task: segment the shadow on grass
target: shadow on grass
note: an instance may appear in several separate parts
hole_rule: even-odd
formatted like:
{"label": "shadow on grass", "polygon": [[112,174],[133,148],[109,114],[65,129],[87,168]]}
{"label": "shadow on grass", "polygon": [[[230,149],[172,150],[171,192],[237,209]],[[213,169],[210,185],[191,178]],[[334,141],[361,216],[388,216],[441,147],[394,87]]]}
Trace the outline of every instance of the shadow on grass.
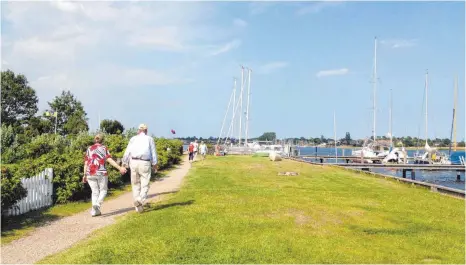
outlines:
{"label": "shadow on grass", "polygon": [[189,201],[181,202],[171,203],[165,204],[161,204],[153,206],[152,204],[148,204],[148,209],[144,211],[147,212],[148,212],[160,210],[172,207],[179,206],[185,206],[193,204],[196,201],[192,200],[187,200]]}
{"label": "shadow on grass", "polygon": [[48,224],[52,222],[61,218],[61,216],[53,214],[47,212],[47,209],[43,209],[30,212],[19,216],[3,217],[1,224],[1,230],[2,244],[7,243],[16,239],[16,236],[19,236],[19,230],[30,229],[40,227]]}

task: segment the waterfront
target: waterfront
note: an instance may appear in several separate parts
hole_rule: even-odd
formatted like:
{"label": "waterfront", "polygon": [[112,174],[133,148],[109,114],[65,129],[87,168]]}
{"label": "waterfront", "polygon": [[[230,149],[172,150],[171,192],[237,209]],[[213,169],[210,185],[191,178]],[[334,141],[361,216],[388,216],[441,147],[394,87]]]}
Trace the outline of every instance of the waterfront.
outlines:
{"label": "waterfront", "polygon": [[[456,171],[426,171],[416,171],[416,180],[422,181],[435,184],[453,188],[458,189],[465,190],[465,176],[464,172],[461,172],[461,181],[456,181]],[[335,148],[321,147],[299,147],[300,155],[310,155],[333,156],[335,155]],[[402,170],[390,169],[380,169],[376,168],[378,169],[373,169],[373,172],[390,175],[398,177],[402,177]],[[337,148],[337,156],[350,156],[353,149],[349,148]],[[415,150],[406,150],[409,157],[414,156],[417,151]],[[448,150],[441,150],[439,151],[448,154]],[[337,162],[345,163],[346,161],[339,159]],[[329,163],[335,162],[334,158],[333,161],[329,159]]]}

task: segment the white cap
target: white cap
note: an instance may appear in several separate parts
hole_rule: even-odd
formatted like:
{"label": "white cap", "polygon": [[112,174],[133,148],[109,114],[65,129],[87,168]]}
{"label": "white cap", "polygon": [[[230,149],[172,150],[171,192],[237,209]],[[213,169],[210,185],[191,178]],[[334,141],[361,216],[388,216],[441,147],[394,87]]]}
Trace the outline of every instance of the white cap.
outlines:
{"label": "white cap", "polygon": [[145,124],[140,124],[138,128],[140,130],[147,130],[147,125]]}

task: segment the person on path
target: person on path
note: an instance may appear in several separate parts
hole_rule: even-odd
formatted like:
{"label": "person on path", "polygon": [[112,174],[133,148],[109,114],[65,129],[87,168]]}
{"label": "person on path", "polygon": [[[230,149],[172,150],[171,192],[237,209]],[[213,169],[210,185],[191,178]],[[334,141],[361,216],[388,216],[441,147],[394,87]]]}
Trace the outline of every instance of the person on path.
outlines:
{"label": "person on path", "polygon": [[202,140],[200,147],[199,146],[201,157],[202,155],[202,160],[205,160],[206,155],[207,151],[207,147],[205,143]]}
{"label": "person on path", "polygon": [[129,165],[131,172],[131,180],[133,196],[133,204],[137,212],[141,213],[143,210],[143,205],[147,197],[151,175],[151,167],[155,174],[158,168],[157,165],[157,159],[156,146],[153,138],[147,135],[147,125],[141,124],[139,126],[137,135],[131,138],[126,149],[123,158],[124,165]]}
{"label": "person on path", "polygon": [[194,144],[192,141],[188,147],[189,159],[189,163],[193,164],[192,163],[194,158]]}
{"label": "person on path", "polygon": [[101,207],[108,190],[108,174],[104,163],[107,161],[113,166],[120,171],[121,175],[127,172],[126,168],[119,166],[112,158],[106,146],[102,145],[104,135],[98,134],[94,137],[95,144],[91,146],[87,149],[85,157],[83,183],[89,183],[92,193],[92,203],[91,216],[97,216],[101,215]]}
{"label": "person on path", "polygon": [[197,159],[197,156],[199,148],[199,145],[197,140],[195,140],[194,145],[194,161],[198,160]]}

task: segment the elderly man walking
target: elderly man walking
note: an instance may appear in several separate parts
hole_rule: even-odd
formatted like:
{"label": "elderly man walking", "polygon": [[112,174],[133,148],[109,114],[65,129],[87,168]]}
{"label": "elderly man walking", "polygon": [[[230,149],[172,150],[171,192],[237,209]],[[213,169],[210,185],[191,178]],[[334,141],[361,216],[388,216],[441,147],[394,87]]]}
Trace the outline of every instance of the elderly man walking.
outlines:
{"label": "elderly man walking", "polygon": [[123,158],[123,162],[130,167],[131,173],[131,180],[134,204],[136,211],[140,213],[143,211],[143,205],[147,197],[151,175],[151,166],[155,173],[157,170],[157,158],[155,142],[153,138],[147,135],[147,125],[141,124],[139,126],[137,135],[131,138],[127,147]]}

